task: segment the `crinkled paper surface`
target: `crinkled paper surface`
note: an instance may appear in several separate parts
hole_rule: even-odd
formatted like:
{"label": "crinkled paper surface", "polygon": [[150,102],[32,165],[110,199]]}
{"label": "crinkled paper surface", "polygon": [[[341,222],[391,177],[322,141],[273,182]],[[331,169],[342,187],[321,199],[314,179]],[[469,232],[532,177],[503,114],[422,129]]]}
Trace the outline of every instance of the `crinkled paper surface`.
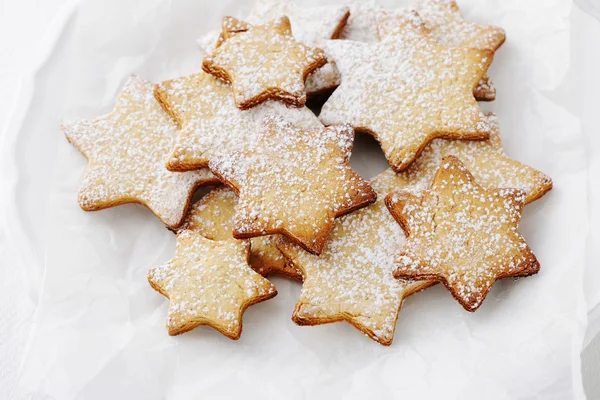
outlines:
{"label": "crinkled paper surface", "polygon": [[[223,398],[411,398],[569,398],[582,396],[579,359],[585,325],[585,309],[582,284],[588,226],[588,179],[586,142],[578,118],[561,103],[560,88],[570,67],[570,1],[552,0],[460,1],[466,17],[506,28],[508,40],[496,55],[490,74],[498,87],[497,101],[482,106],[498,115],[507,154],[552,175],[555,188],[542,199],[526,207],[520,229],[543,265],[540,274],[530,278],[497,282],[479,312],[467,314],[441,286],[408,298],[401,312],[393,345],[387,349],[367,339],[345,322],[316,327],[298,327],[289,320],[301,285],[281,278],[272,279],[280,294],[274,299],[247,309],[242,337],[237,343],[206,327],[182,336],[168,337],[165,326],[167,300],[149,287],[145,273],[174,255],[175,237],[142,206],[129,205],[93,213],[82,212],[75,201],[86,160],[63,139],[57,125],[63,120],[98,115],[110,110],[120,88],[131,72],[156,81],[200,70],[201,56],[196,47],[196,36],[219,26],[222,14],[243,16],[250,5],[248,1],[110,0],[82,2],[45,68],[40,71],[48,98],[34,98],[31,108],[40,117],[26,122],[21,150],[31,147],[36,157],[19,158],[17,164],[30,171],[40,169],[42,197],[35,198],[39,210],[44,210],[46,230],[34,233],[46,243],[43,271],[30,271],[32,284],[40,283],[38,306],[19,382],[25,389],[60,399],[140,398],[145,399]],[[381,153],[372,140],[358,136],[352,163],[368,179],[386,167]],[[35,215],[30,215],[27,230],[35,230]],[[44,148],[33,138],[43,132]],[[25,206],[34,200],[22,198]]]}

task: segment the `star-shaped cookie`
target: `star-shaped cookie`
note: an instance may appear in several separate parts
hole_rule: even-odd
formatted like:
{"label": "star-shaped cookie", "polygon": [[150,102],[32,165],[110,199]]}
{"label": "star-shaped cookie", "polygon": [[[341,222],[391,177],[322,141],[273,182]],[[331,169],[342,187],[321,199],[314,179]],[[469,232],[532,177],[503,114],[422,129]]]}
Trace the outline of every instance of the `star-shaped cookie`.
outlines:
{"label": "star-shaped cookie", "polygon": [[[257,0],[250,14],[246,19],[250,24],[259,25],[286,15],[290,21],[294,38],[308,46],[318,46],[322,40],[333,39],[337,38],[349,15],[348,7],[335,5],[314,7],[299,7],[293,0]],[[306,92],[309,97],[316,96],[333,89],[340,84],[340,77],[334,62],[329,59],[328,63],[317,69],[308,76],[305,83]],[[218,47],[220,31],[210,31],[197,40],[204,54],[212,54],[214,48]]]}
{"label": "star-shaped cookie", "polygon": [[212,53],[204,58],[202,66],[204,71],[231,84],[236,105],[241,109],[248,109],[269,99],[276,99],[298,108],[306,103],[305,80],[309,74],[327,62],[325,54],[321,49],[308,46],[295,40],[292,34],[289,18],[283,17],[271,22],[234,33],[229,32],[230,37],[226,38]]}
{"label": "star-shaped cookie", "polygon": [[[238,200],[236,194],[226,187],[220,186],[213,190],[192,206],[184,224],[182,228],[196,232],[207,238],[214,240],[232,240],[233,222]],[[277,248],[275,242],[278,235],[270,235],[250,239],[251,246],[249,262],[253,269],[265,277],[271,273],[302,281],[302,273],[287,263],[284,257]]]}
{"label": "star-shaped cookie", "polygon": [[213,157],[209,165],[210,169],[239,195],[238,207],[234,222],[233,236],[237,238],[247,238],[272,234],[283,234],[314,254],[319,254],[326,242],[335,218],[375,201],[376,195],[368,183],[349,167],[348,162],[355,134],[349,126],[343,126],[306,130],[293,125],[279,116],[268,116],[264,122],[264,127],[252,144],[230,155]]}
{"label": "star-shaped cookie", "polygon": [[491,130],[473,95],[473,88],[484,74],[492,60],[492,52],[485,50],[444,47],[431,37],[414,14],[406,13],[404,25],[394,34],[387,36],[380,43],[371,44],[349,41],[330,41],[323,45],[327,52],[336,60],[342,74],[342,83],[323,106],[320,118],[325,125],[331,125],[347,123],[357,130],[370,133],[379,141],[390,165],[398,172],[405,170],[416,158],[428,142],[436,138],[472,140],[487,139]]}
{"label": "star-shaped cookie", "polygon": [[301,294],[292,317],[293,321],[300,325],[316,325],[342,321],[347,321],[369,337],[383,345],[391,345],[393,338],[398,314],[403,301],[406,297],[430,286],[436,282],[413,282],[397,280],[392,277],[395,257],[401,250],[404,243],[404,234],[386,208],[383,198],[389,192],[398,188],[386,176],[383,180],[378,177],[371,181],[372,186],[381,198],[371,205],[337,219],[328,241],[320,256],[313,255],[305,251],[301,247],[286,239],[279,242],[278,247],[293,265],[302,271],[304,278]]}
{"label": "star-shaped cookie", "polygon": [[231,339],[238,340],[242,330],[242,315],[247,307],[275,296],[278,292],[266,279],[251,269],[248,262],[250,244],[246,241],[230,240],[218,241],[210,240],[191,230],[183,229],[177,233],[176,255],[171,261],[148,272],[148,281],[154,289],[169,299],[167,326],[170,335],[182,334],[201,325],[209,325]]}
{"label": "star-shaped cookie", "polygon": [[387,181],[387,186],[410,191],[413,195],[429,188],[437,171],[441,164],[444,157],[451,155],[458,157],[481,185],[486,188],[503,188],[507,187],[520,189],[525,192],[525,204],[531,203],[541,197],[552,188],[552,181],[550,177],[531,167],[509,157],[504,153],[501,140],[498,119],[495,115],[490,113],[487,117],[491,128],[491,134],[489,140],[479,141],[469,141],[436,139],[426,146],[418,158],[412,163],[408,169],[400,173],[395,173],[390,169],[379,176],[380,181]]}
{"label": "star-shaped cookie", "polygon": [[109,114],[89,120],[83,120],[62,125],[62,129],[68,139],[89,161],[79,193],[79,203],[82,209],[89,211],[99,210],[128,203],[138,203],[146,206],[170,228],[177,228],[182,222],[195,189],[199,186],[213,184],[218,181],[207,169],[180,174],[170,172],[164,167],[177,132],[177,126],[163,110],[153,95],[154,84],[144,79],[132,75],[118,97],[114,110]]}
{"label": "star-shaped cookie", "polygon": [[203,72],[163,82],[155,87],[155,96],[164,108],[175,120],[181,129],[174,143],[173,149],[167,163],[167,168],[172,171],[189,171],[207,167],[211,157],[220,152],[228,153],[254,139],[255,133],[260,129],[262,122],[267,115],[280,115],[303,129],[320,129],[323,125],[307,107],[293,108],[276,101],[268,101],[250,109],[242,111],[235,106],[230,86]]}
{"label": "star-shaped cookie", "polygon": [[539,263],[518,230],[518,226],[525,201],[525,192],[514,188],[485,189],[477,183],[471,174],[458,158],[450,155],[444,159],[434,178],[431,188],[416,196],[406,191],[399,191],[388,195],[385,201],[391,213],[406,233],[406,242],[396,261],[394,276],[399,279],[419,280],[436,280],[442,282],[465,309],[472,312],[479,308],[494,282],[500,278],[528,276],[539,272]]}
{"label": "star-shaped cookie", "polygon": [[[421,0],[416,5],[416,10],[433,37],[442,45],[448,47],[473,48],[495,52],[504,42],[506,37],[505,31],[501,28],[489,25],[480,25],[464,19],[456,2],[452,0]],[[489,76],[485,75],[475,89],[474,94],[478,100],[489,101],[494,100],[496,94],[495,87]],[[393,13],[384,16],[380,14],[379,27],[379,35],[383,38],[403,22]]]}

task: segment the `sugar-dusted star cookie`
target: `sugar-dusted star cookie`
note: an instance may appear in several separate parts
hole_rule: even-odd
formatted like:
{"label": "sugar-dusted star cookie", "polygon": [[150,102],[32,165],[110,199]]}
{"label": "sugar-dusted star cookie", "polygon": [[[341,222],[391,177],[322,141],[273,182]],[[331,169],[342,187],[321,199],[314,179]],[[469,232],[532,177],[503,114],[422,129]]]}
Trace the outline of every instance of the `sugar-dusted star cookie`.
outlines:
{"label": "sugar-dusted star cookie", "polygon": [[313,255],[305,251],[301,247],[286,239],[279,242],[278,247],[294,266],[300,269],[305,277],[302,290],[292,318],[298,325],[316,325],[342,321],[347,321],[369,337],[383,345],[390,345],[393,338],[398,314],[403,301],[406,297],[430,286],[436,282],[412,282],[393,279],[393,274],[395,256],[400,252],[405,241],[403,232],[386,208],[383,198],[388,193],[398,188],[386,176],[383,180],[378,177],[371,181],[372,186],[381,198],[371,205],[337,219],[328,241],[320,256]]}
{"label": "sugar-dusted star cookie", "polygon": [[492,60],[492,52],[485,50],[444,47],[430,36],[415,14],[405,13],[405,22],[397,32],[386,37],[379,43],[371,44],[349,41],[329,41],[322,46],[336,61],[342,74],[342,83],[323,106],[320,118],[325,125],[331,125],[347,123],[357,130],[370,133],[379,141],[390,164],[396,171],[403,171],[412,163],[427,143],[436,138],[472,140],[487,139],[491,128],[473,96],[473,88],[484,74]]}
{"label": "sugar-dusted star cookie", "polygon": [[479,185],[461,161],[453,156],[446,156],[435,176],[431,188],[416,196],[406,191],[399,191],[388,195],[385,201],[392,215],[399,223],[407,235],[406,243],[396,259],[394,276],[400,279],[419,280],[436,280],[442,282],[467,311],[475,311],[482,303],[494,282],[500,278],[528,276],[539,272],[539,263],[524,239],[517,230],[525,200],[525,192],[513,188],[485,189]]}
{"label": "sugar-dusted star cookie", "polygon": [[247,238],[272,234],[283,234],[312,253],[319,254],[326,242],[335,218],[375,201],[376,195],[368,183],[352,170],[348,162],[355,134],[349,126],[342,126],[307,130],[295,126],[279,116],[270,116],[265,119],[263,130],[259,132],[254,143],[230,155],[213,157],[209,165],[210,169],[225,183],[239,194],[238,208],[234,220],[234,238]]}
{"label": "sugar-dusted star cookie", "polygon": [[[456,2],[452,0],[421,0],[416,5],[416,10],[433,37],[441,44],[446,47],[473,48],[494,52],[504,43],[506,36],[505,31],[499,27],[488,25],[480,25],[464,19]],[[496,93],[495,87],[489,76],[484,75],[474,91],[474,95],[478,100],[491,101],[495,99]],[[379,35],[383,37],[396,29],[398,25],[404,23],[393,12],[386,15],[379,13]]]}
{"label": "sugar-dusted star cookie", "polygon": [[[349,15],[348,7],[336,5],[313,7],[298,6],[293,0],[257,0],[250,14],[245,20],[255,25],[259,25],[280,17],[285,16],[289,18],[294,38],[308,46],[318,46],[322,40],[333,39],[337,38]],[[334,62],[330,60],[326,64],[312,72],[307,78],[305,84],[306,92],[308,97],[320,95],[333,89],[340,84],[340,77]],[[212,54],[213,50],[223,41],[219,31],[210,31],[198,39],[198,43],[202,51],[206,54]]]}
{"label": "sugar-dusted star cookie", "polygon": [[[213,190],[192,206],[184,224],[182,228],[196,232],[207,238],[214,240],[233,240],[233,220],[238,200],[236,195],[228,188],[221,186]],[[275,242],[278,235],[269,235],[250,239],[251,246],[249,262],[253,269],[265,277],[271,273],[302,281],[302,273],[287,263],[285,258],[277,248]]]}
{"label": "sugar-dusted star cookie", "polygon": [[211,157],[220,152],[228,153],[250,140],[254,140],[255,133],[260,129],[262,122],[267,115],[280,115],[303,129],[319,129],[323,125],[307,107],[298,108],[288,107],[279,101],[268,101],[250,109],[242,111],[235,106],[230,86],[219,81],[206,73],[202,72],[196,74],[162,82],[156,86],[155,93],[156,97],[165,109],[175,120],[181,129],[174,143],[172,152],[167,163],[167,168],[172,171],[187,171],[207,167]]}
{"label": "sugar-dusted star cookie", "polygon": [[316,69],[324,65],[328,61],[322,49],[307,46],[295,40],[287,16],[268,23],[232,33],[209,55],[204,58],[202,66],[204,71],[231,84],[236,105],[241,109],[248,109],[269,99],[276,99],[297,107],[302,107],[306,103],[305,81],[307,76]]}
{"label": "sugar-dusted star cookie", "polygon": [[153,95],[154,84],[144,79],[132,75],[119,96],[114,110],[109,114],[93,119],[64,124],[62,129],[68,139],[89,161],[79,193],[79,203],[82,209],[89,211],[99,210],[128,203],[138,203],[146,206],[169,227],[176,228],[181,224],[195,189],[202,185],[214,184],[217,180],[207,169],[180,174],[169,171],[164,167],[177,132],[177,126],[162,109]]}
{"label": "sugar-dusted star cookie", "polygon": [[362,1],[354,1],[349,4],[350,15],[339,36],[339,39],[349,40],[370,43],[375,43],[379,41],[377,25],[379,16],[386,11],[374,0]]}
{"label": "sugar-dusted star cookie", "polygon": [[183,229],[178,232],[175,257],[164,265],[151,269],[148,273],[148,281],[154,289],[169,299],[167,326],[170,335],[182,334],[201,325],[209,325],[231,339],[238,340],[242,330],[242,315],[247,307],[275,296],[277,292],[270,282],[254,271],[248,266],[249,242],[233,240],[216,241],[208,239],[191,230]]}
{"label": "sugar-dusted star cookie", "polygon": [[468,141],[436,139],[427,145],[419,157],[411,164],[409,168],[401,173],[394,173],[391,169],[380,175],[379,181],[387,181],[387,186],[409,191],[414,194],[429,188],[435,175],[444,157],[451,155],[458,157],[473,175],[478,183],[486,188],[516,188],[525,191],[525,204],[533,202],[552,189],[552,181],[550,177],[539,171],[507,156],[503,151],[498,120],[494,114],[487,114],[491,130],[490,140],[478,141]]}

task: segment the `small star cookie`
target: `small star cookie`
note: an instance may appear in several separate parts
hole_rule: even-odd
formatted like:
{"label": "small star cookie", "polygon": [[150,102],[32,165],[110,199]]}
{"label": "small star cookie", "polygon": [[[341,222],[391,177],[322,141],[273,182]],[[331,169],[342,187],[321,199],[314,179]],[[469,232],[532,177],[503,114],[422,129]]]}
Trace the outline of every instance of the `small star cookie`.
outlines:
{"label": "small star cookie", "polygon": [[[238,198],[231,190],[221,185],[213,190],[192,206],[185,223],[181,228],[196,232],[207,238],[214,240],[232,240],[233,222]],[[250,239],[251,246],[249,262],[253,269],[265,277],[271,273],[302,281],[302,273],[287,263],[285,258],[277,248],[275,242],[278,235],[270,235]]]}
{"label": "small star cookie", "polygon": [[230,152],[254,139],[256,131],[260,129],[262,122],[267,115],[281,115],[287,120],[304,129],[320,129],[323,125],[307,107],[291,108],[277,101],[268,101],[250,109],[242,111],[235,106],[230,86],[203,72],[163,82],[156,86],[155,95],[163,107],[175,120],[180,128],[166,167],[171,171],[189,171],[207,167],[211,157],[220,152]]}
{"label": "small star cookie", "polygon": [[394,276],[399,279],[419,280],[436,280],[442,282],[465,309],[471,312],[477,310],[484,300],[492,285],[497,279],[511,277],[523,277],[535,274],[539,271],[539,263],[524,239],[517,230],[525,200],[525,192],[514,188],[485,189],[477,183],[471,174],[458,158],[449,156],[444,158],[430,188],[417,196],[405,191],[396,192],[388,195],[385,201],[391,213],[401,226],[407,237],[406,242],[396,261]]}
{"label": "small star cookie", "polygon": [[271,298],[277,294],[275,287],[268,281],[249,267],[248,262],[250,242],[233,240],[216,241],[208,239],[190,230],[184,229],[177,233],[176,255],[171,261],[148,272],[148,281],[154,289],[169,299],[167,326],[170,335],[179,335],[202,325],[209,325],[231,339],[238,340],[242,330],[242,315],[247,307]]}
{"label": "small star cookie", "polygon": [[[294,1],[288,0],[257,0],[252,11],[246,20],[255,25],[259,25],[280,17],[287,16],[290,21],[294,38],[308,46],[318,46],[322,40],[337,38],[349,15],[348,7],[335,5],[314,7],[298,7]],[[326,64],[312,72],[307,78],[305,84],[306,92],[308,97],[317,96],[333,89],[340,84],[340,76],[334,63],[330,59]],[[198,39],[198,44],[205,54],[212,54],[213,50],[221,40],[219,31],[211,31]]]}
{"label": "small star cookie", "polygon": [[[433,37],[441,44],[447,47],[474,48],[494,52],[504,43],[506,36],[505,31],[501,28],[494,26],[479,25],[463,18],[455,1],[451,0],[420,0],[416,6],[416,10]],[[479,101],[491,101],[495,99],[496,93],[495,87],[489,76],[485,75],[475,89],[474,94]],[[398,20],[398,16],[391,14],[384,17],[380,14],[379,29],[379,35],[383,37],[393,31],[398,24],[403,24],[402,20]]]}
{"label": "small star cookie", "polygon": [[473,175],[478,183],[487,188],[503,188],[507,187],[520,189],[525,192],[525,203],[528,204],[540,198],[552,188],[552,182],[551,178],[539,171],[507,156],[503,151],[498,120],[496,116],[490,112],[487,116],[491,129],[491,135],[489,140],[479,141],[469,141],[436,139],[426,146],[422,153],[410,166],[407,170],[396,174],[391,169],[381,174],[379,179],[388,181],[387,186],[409,191],[414,194],[428,189],[444,157],[451,155],[458,157]]}
{"label": "small star cookie", "polygon": [[132,75],[119,96],[114,110],[109,114],[90,120],[83,120],[62,125],[62,129],[67,138],[89,161],[79,194],[79,203],[82,209],[88,211],[98,210],[129,203],[138,203],[146,206],[166,225],[174,229],[181,224],[195,190],[198,186],[214,184],[217,180],[207,169],[180,174],[168,171],[164,166],[177,131],[177,126],[162,109],[153,95],[154,84],[144,79]]}
{"label": "small star cookie", "polygon": [[269,23],[234,33],[229,37],[209,55],[204,58],[202,66],[204,71],[232,84],[235,102],[239,109],[248,109],[269,99],[276,99],[297,107],[302,107],[306,103],[305,81],[309,73],[326,64],[327,58],[321,49],[309,47],[295,40],[292,34],[289,19],[284,17]]}
{"label": "small star cookie", "polygon": [[[382,197],[373,204],[337,219],[328,241],[320,256],[309,254],[299,246],[286,239],[279,241],[278,247],[293,265],[302,271],[304,279],[301,293],[292,317],[293,321],[300,325],[317,325],[341,321],[347,321],[375,341],[386,346],[392,343],[397,319],[403,300],[410,295],[430,286],[436,282],[412,282],[393,279],[394,259],[401,250],[405,240],[403,232],[386,208]],[[383,195],[398,188],[389,179],[376,177],[371,183],[378,195]]]}
{"label": "small star cookie", "polygon": [[342,126],[307,130],[297,127],[277,115],[265,118],[263,129],[252,144],[231,155],[214,157],[209,164],[210,169],[239,195],[238,209],[234,221],[233,237],[247,238],[272,234],[283,234],[312,253],[319,254],[326,242],[336,217],[350,212],[375,201],[376,195],[368,183],[352,170],[348,162],[355,134],[349,126]]}
{"label": "small star cookie", "polygon": [[322,46],[336,60],[343,77],[342,83],[323,106],[320,118],[325,125],[350,124],[354,129],[372,134],[379,142],[391,166],[398,172],[406,170],[427,144],[436,138],[475,140],[488,139],[491,128],[473,96],[473,89],[491,63],[493,54],[486,50],[443,47],[429,35],[415,14],[405,14],[405,23],[395,34],[387,36],[379,43],[371,44],[349,41],[329,41]]}

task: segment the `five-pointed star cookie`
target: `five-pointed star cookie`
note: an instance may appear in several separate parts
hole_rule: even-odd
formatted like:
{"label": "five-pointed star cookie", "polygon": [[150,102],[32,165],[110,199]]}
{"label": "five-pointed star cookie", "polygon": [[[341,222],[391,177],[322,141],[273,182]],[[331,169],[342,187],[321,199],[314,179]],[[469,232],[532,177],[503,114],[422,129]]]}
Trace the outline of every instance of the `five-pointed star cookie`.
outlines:
{"label": "five-pointed star cookie", "polygon": [[551,178],[539,171],[507,156],[503,151],[498,120],[494,114],[487,115],[491,130],[490,140],[478,141],[469,141],[436,139],[427,145],[419,157],[412,163],[408,169],[400,173],[395,173],[390,169],[379,176],[380,181],[387,180],[387,186],[409,191],[417,195],[420,191],[428,189],[444,157],[451,155],[458,157],[472,174],[480,185],[486,188],[516,188],[525,191],[525,204],[533,202],[541,197],[553,187]]}
{"label": "five-pointed star cookie", "polygon": [[326,242],[335,218],[375,201],[376,195],[368,183],[352,170],[348,163],[354,137],[354,133],[350,127],[344,126],[306,130],[297,127],[277,115],[265,118],[264,127],[254,142],[245,148],[230,155],[213,157],[209,165],[210,169],[239,195],[238,207],[234,221],[234,238],[247,238],[272,234],[283,234],[313,253],[319,254]]}
{"label": "five-pointed star cookie", "polygon": [[79,203],[82,209],[90,211],[103,209],[127,203],[138,203],[146,206],[169,227],[176,228],[181,224],[195,189],[202,185],[214,184],[217,180],[207,169],[181,174],[169,172],[164,166],[177,131],[177,126],[162,109],[153,95],[154,84],[139,77],[132,76],[126,84],[117,100],[115,108],[111,113],[91,120],[83,120],[63,125],[62,129],[68,139],[89,161],[79,194]]}
{"label": "five-pointed star cookie", "polygon": [[320,256],[309,254],[299,246],[286,239],[279,242],[278,247],[293,265],[302,271],[304,278],[301,294],[292,317],[293,321],[300,325],[317,325],[346,320],[362,332],[383,345],[390,345],[393,339],[398,314],[403,301],[406,297],[432,285],[435,282],[412,282],[393,279],[394,258],[401,250],[404,243],[404,234],[385,206],[383,198],[389,192],[398,188],[388,177],[383,175],[371,181],[372,186],[381,198],[371,205],[337,219],[328,241]]}
{"label": "five-pointed star cookie", "polygon": [[396,171],[403,171],[413,162],[427,143],[436,138],[477,140],[489,138],[490,128],[486,118],[473,96],[473,88],[484,74],[492,60],[492,52],[484,50],[444,47],[432,38],[418,20],[418,16],[407,12],[404,25],[395,33],[374,44],[346,41],[329,41],[323,47],[338,63],[342,76],[342,82],[322,108],[320,118],[327,125],[348,123],[357,130],[370,133],[379,141],[390,164]]}
{"label": "five-pointed star cookie", "polygon": [[248,109],[269,99],[276,99],[297,107],[302,107],[306,103],[305,80],[309,74],[326,63],[327,59],[322,49],[313,48],[296,41],[292,35],[289,18],[283,17],[266,24],[239,31],[227,38],[209,55],[204,58],[202,66],[204,71],[232,84],[235,102],[239,109]]}
{"label": "five-pointed star cookie", "polygon": [[210,240],[191,230],[183,229],[177,233],[176,255],[171,261],[148,272],[148,281],[153,288],[170,300],[167,322],[167,327],[170,335],[182,334],[201,325],[209,325],[231,339],[238,340],[242,330],[242,315],[247,307],[275,296],[278,292],[271,284],[248,266],[249,246],[248,241],[229,240],[219,241]]}
{"label": "five-pointed star cookie", "polygon": [[[293,0],[257,0],[252,11],[246,20],[255,25],[259,25],[286,15],[290,21],[294,38],[308,46],[318,46],[322,40],[333,39],[337,38],[349,15],[348,7],[335,5],[314,7],[299,7]],[[326,64],[312,72],[305,81],[306,92],[308,96],[317,96],[333,89],[340,84],[340,77],[334,62],[330,60]],[[214,48],[221,44],[223,40],[219,31],[211,31],[198,39],[198,43],[204,54],[212,54]]]}
{"label": "five-pointed star cookie", "polygon": [[[501,28],[489,25],[480,25],[464,19],[460,13],[459,7],[454,0],[421,0],[416,5],[416,10],[433,37],[441,44],[448,47],[475,48],[494,52],[504,43],[506,36],[505,31]],[[495,99],[496,93],[495,87],[489,76],[485,75],[474,90],[474,94],[477,99],[483,101],[491,101]],[[385,36],[398,22],[397,16],[391,14],[380,20],[379,32],[380,36]]]}
{"label": "five-pointed star cookie", "polygon": [[155,95],[161,104],[176,121],[180,128],[166,167],[172,171],[188,171],[207,167],[210,159],[219,152],[226,154],[252,140],[267,115],[281,115],[287,120],[304,129],[319,129],[323,125],[307,107],[292,108],[276,101],[268,101],[248,110],[240,110],[235,106],[230,86],[203,72],[195,74],[163,82],[156,86]]}
{"label": "five-pointed star cookie", "polygon": [[[184,224],[182,228],[196,232],[207,238],[214,240],[233,240],[233,220],[238,200],[236,195],[228,188],[221,186],[213,190],[192,206]],[[285,259],[274,243],[279,235],[270,235],[250,239],[251,246],[249,262],[253,269],[265,277],[271,273],[281,275],[296,280],[302,280],[302,274],[295,268],[287,263]]]}
{"label": "five-pointed star cookie", "polygon": [[479,185],[461,161],[452,155],[444,159],[434,179],[431,188],[416,196],[404,190],[387,195],[385,202],[391,213],[406,233],[406,242],[396,261],[394,276],[399,279],[422,280],[436,280],[442,282],[467,311],[475,311],[482,303],[494,282],[499,278],[528,276],[539,272],[539,263],[518,230],[518,226],[525,201],[525,192],[515,188],[485,189]]}

